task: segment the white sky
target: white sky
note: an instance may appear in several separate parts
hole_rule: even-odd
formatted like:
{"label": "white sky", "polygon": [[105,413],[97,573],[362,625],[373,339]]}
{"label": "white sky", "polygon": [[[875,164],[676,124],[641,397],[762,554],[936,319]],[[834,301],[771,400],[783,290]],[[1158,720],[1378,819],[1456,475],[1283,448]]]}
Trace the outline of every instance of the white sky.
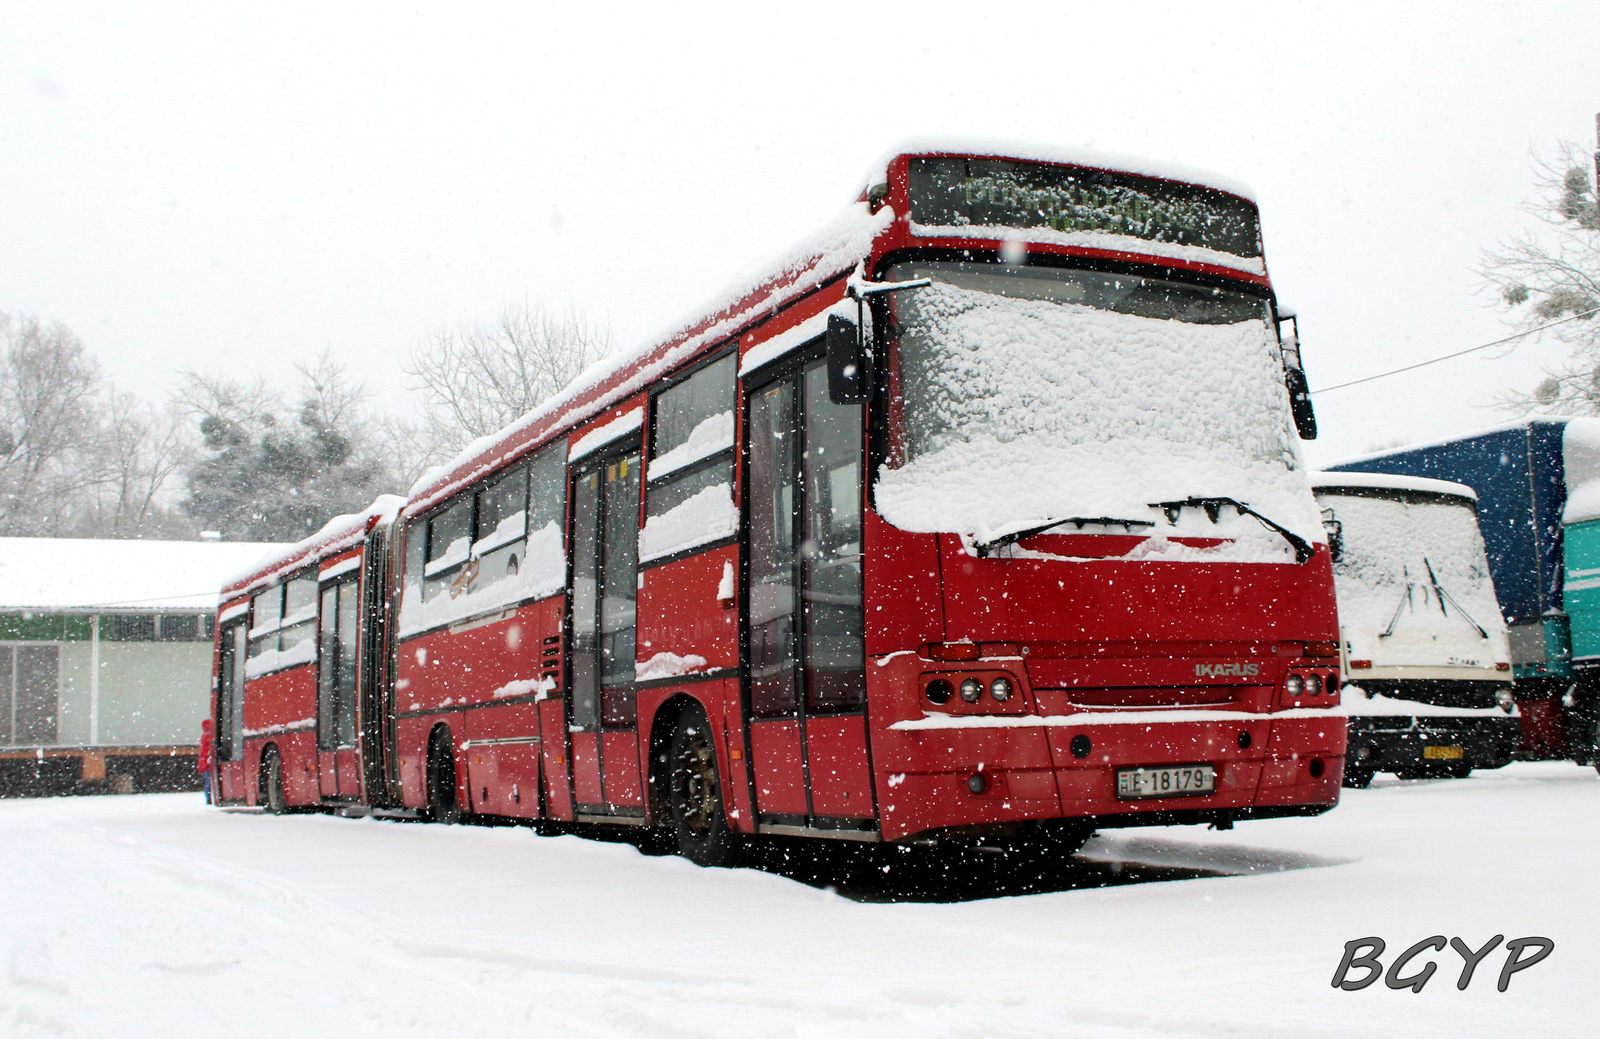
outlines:
{"label": "white sky", "polygon": [[[492,315],[510,301],[579,308],[609,322],[623,347],[663,330],[730,281],[833,218],[878,156],[904,135],[958,133],[1105,149],[1209,168],[1255,186],[1279,295],[1299,310],[1312,386],[1329,385],[1494,339],[1507,331],[1472,271],[1482,249],[1529,222],[1514,206],[1531,194],[1528,149],[1566,137],[1591,146],[1600,98],[1600,7],[1592,3],[1383,5],[803,4],[780,14],[733,7],[477,6],[79,6],[8,1],[0,9],[0,310],[32,312],[76,329],[121,386],[158,399],[185,365],[244,376],[332,350],[391,406],[403,406],[398,360],[428,327]],[[1465,431],[1506,417],[1488,406],[1497,386],[1531,387],[1547,351],[1531,344],[1498,361],[1464,359],[1317,400],[1325,436],[1308,451],[1314,464],[1384,444]]]}

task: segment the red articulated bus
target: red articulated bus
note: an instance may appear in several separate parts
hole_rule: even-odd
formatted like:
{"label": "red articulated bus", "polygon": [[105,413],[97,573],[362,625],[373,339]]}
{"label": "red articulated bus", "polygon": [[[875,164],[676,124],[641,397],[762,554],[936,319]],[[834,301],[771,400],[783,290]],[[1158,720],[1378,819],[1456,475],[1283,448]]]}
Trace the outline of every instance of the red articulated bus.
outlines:
{"label": "red articulated bus", "polygon": [[223,801],[287,808],[358,804],[445,820],[467,815],[655,829],[700,863],[729,862],[750,834],[784,834],[872,841],[1025,841],[1070,851],[1096,828],[1316,814],[1338,802],[1346,725],[1326,709],[1338,703],[1338,632],[1328,548],[1295,437],[1315,434],[1289,311],[1277,307],[1263,259],[1256,207],[1246,190],[1216,179],[1103,156],[948,145],[906,148],[887,160],[842,220],[670,337],[592,370],[548,403],[361,517],[348,517],[223,590],[217,665],[218,790]]}

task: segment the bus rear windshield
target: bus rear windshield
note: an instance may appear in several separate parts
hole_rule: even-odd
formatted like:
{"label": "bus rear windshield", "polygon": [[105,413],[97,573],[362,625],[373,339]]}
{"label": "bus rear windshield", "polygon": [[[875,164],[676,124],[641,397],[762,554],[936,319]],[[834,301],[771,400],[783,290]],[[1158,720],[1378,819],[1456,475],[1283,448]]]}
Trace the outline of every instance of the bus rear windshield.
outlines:
{"label": "bus rear windshield", "polygon": [[912,158],[909,165],[911,218],[920,225],[939,227],[997,227],[1099,233],[1215,250],[1237,256],[1254,258],[1261,255],[1258,219],[1254,205],[1243,199],[1214,189],[1129,174],[995,159],[959,158]]}

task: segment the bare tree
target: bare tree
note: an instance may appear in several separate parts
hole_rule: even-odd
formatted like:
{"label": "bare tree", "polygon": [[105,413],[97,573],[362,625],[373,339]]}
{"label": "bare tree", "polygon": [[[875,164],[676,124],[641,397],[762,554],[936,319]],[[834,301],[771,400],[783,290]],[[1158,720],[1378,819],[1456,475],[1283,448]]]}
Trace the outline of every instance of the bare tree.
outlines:
{"label": "bare tree", "polygon": [[586,368],[611,352],[610,332],[575,312],[557,317],[524,303],[521,307],[506,307],[494,321],[435,330],[413,349],[402,370],[415,379],[424,396],[423,423],[411,432],[422,439],[426,454],[452,451],[471,439],[494,432],[512,422],[560,390]]}
{"label": "bare tree", "polygon": [[1567,359],[1545,372],[1545,377],[1532,392],[1511,391],[1501,395],[1502,406],[1520,413],[1531,409],[1568,414],[1600,414],[1600,222],[1588,154],[1573,142],[1561,142],[1554,159],[1534,158],[1537,196],[1521,207],[1544,226],[1502,242],[1498,249],[1484,253],[1482,272],[1520,328],[1527,329],[1562,320],[1547,333],[1567,346]]}
{"label": "bare tree", "polygon": [[66,326],[0,313],[0,334],[5,346],[0,358],[0,533],[25,536],[192,537],[194,527],[171,509],[165,492],[170,479],[186,464],[192,452],[177,415],[155,411],[132,394],[116,392],[82,342]]}
{"label": "bare tree", "polygon": [[87,533],[118,538],[160,537],[186,539],[196,535],[197,525],[171,507],[164,493],[169,481],[192,464],[196,450],[184,427],[184,416],[175,406],[160,411],[128,393],[111,393],[101,445],[105,479],[94,498]]}
{"label": "bare tree", "polygon": [[41,536],[58,534],[75,524],[83,495],[105,479],[105,472],[98,452],[100,369],[78,338],[62,324],[44,326],[37,318],[0,313],[0,333],[5,345],[0,360],[0,534]]}

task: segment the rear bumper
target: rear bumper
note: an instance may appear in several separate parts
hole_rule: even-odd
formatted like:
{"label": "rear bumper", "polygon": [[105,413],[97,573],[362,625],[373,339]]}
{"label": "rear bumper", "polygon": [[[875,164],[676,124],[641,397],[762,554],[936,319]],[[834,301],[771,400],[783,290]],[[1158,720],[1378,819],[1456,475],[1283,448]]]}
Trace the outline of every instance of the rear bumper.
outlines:
{"label": "rear bumper", "polygon": [[[1516,717],[1455,717],[1358,716],[1350,718],[1346,770],[1359,769],[1368,771],[1431,770],[1444,774],[1456,767],[1477,769],[1502,767],[1510,761],[1520,736],[1521,723]],[[1426,753],[1428,747],[1460,747],[1461,758],[1429,758]]]}
{"label": "rear bumper", "polygon": [[[1168,825],[1176,821],[1209,822],[1276,815],[1316,814],[1338,803],[1347,746],[1344,716],[1290,717],[1229,712],[1226,720],[1099,724],[1081,714],[1037,719],[1037,724],[878,730],[873,736],[882,837],[892,841],[922,832],[1066,818],[1084,819],[1098,826]],[[1130,800],[1116,797],[1116,774],[1121,769],[1202,763],[1214,765],[1215,789],[1210,794]],[[973,775],[982,775],[981,791],[974,792]]]}

